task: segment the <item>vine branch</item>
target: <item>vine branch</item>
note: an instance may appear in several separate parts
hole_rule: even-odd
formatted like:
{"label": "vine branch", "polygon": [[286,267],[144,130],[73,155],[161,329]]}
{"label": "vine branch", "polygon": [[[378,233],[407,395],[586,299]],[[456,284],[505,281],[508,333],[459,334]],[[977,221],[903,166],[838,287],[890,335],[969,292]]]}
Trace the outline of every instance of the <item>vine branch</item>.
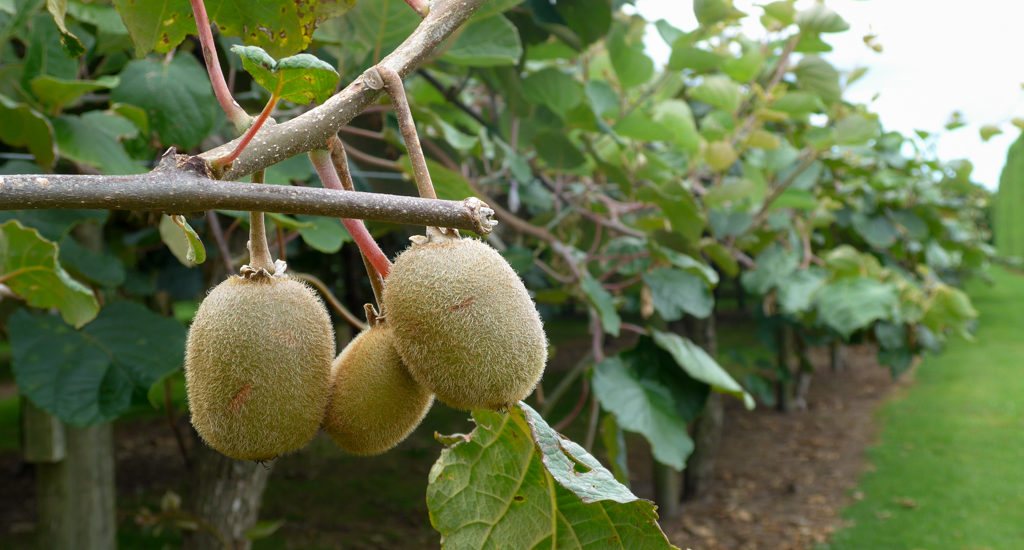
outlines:
{"label": "vine branch", "polygon": [[359,219],[395,223],[449,227],[470,230],[482,235],[488,234],[496,222],[490,219],[494,210],[474,196],[461,201],[453,201],[375,193],[246,183],[214,180],[204,175],[202,163],[184,156],[166,155],[159,168],[145,174],[117,176],[77,175],[0,175],[0,210],[39,209],[84,209],[147,210],[178,214],[220,209],[288,213]]}

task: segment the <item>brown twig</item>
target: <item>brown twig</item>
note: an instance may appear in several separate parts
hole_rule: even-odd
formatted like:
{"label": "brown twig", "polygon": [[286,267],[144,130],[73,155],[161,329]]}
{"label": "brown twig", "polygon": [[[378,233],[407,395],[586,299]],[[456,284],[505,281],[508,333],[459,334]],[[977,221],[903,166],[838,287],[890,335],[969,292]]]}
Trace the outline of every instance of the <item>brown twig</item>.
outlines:
{"label": "brown twig", "polygon": [[230,256],[230,251],[223,231],[215,210],[207,210],[206,215],[211,234],[223,263],[227,274],[231,274],[234,270],[234,266]]}
{"label": "brown twig", "polygon": [[[264,215],[262,211],[250,211],[250,228],[248,247],[250,255],[249,267],[257,271],[264,270],[270,273],[274,273],[275,269],[274,262],[268,247],[265,229],[264,219]],[[253,183],[263,183],[264,175],[264,171],[259,171],[252,174],[251,179]]]}
{"label": "brown twig", "polygon": [[197,30],[208,74],[217,100],[227,116],[239,131],[249,125],[250,116],[234,101],[221,69],[209,21],[203,0],[190,0],[191,5],[197,26]]}
{"label": "brown twig", "polygon": [[395,70],[385,65],[370,68],[364,75],[364,79],[369,87],[374,88],[382,87],[391,97],[400,130],[406,145],[419,195],[424,198],[436,198],[436,196],[419,139],[401,78]]}
{"label": "brown twig", "polygon": [[359,330],[367,330],[367,324],[363,322],[346,308],[334,295],[322,280],[310,274],[293,272],[289,274],[295,278],[305,281],[315,287],[323,296],[328,304],[347,321]]}

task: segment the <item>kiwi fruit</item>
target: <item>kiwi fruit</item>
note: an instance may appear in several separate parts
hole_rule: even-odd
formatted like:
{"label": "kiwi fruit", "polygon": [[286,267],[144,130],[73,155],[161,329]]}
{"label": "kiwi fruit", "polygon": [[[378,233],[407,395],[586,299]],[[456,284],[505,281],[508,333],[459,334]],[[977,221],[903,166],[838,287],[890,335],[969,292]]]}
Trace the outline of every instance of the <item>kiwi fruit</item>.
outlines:
{"label": "kiwi fruit", "polygon": [[263,461],[300,448],[316,434],[322,421],[329,396],[329,373],[335,350],[333,325],[323,303],[310,287],[285,275],[271,275],[263,271],[252,277],[233,276],[216,286],[202,302],[190,327],[186,344],[185,379],[193,426],[209,446],[232,458]]}
{"label": "kiwi fruit", "polygon": [[393,332],[386,324],[376,324],[356,336],[335,359],[331,367],[331,392],[323,427],[337,445],[347,452],[359,455],[371,455],[383,453],[404,440],[419,424],[433,403],[433,394],[414,380],[392,344]]}
{"label": "kiwi fruit", "polygon": [[539,314],[522,281],[504,258],[490,246],[478,240],[432,235],[428,237],[414,237],[413,244],[397,257],[386,280],[382,298],[383,312],[394,333],[394,346],[416,380],[434,393],[440,401],[459,409],[503,409],[513,405],[531,393],[542,375],[547,357],[547,341]]}

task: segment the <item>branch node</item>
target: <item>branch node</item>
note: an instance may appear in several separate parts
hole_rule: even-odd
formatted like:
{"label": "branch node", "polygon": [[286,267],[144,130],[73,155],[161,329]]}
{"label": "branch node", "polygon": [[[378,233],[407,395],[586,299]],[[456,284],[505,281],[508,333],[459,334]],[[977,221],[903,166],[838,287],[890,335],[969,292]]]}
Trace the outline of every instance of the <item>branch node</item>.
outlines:
{"label": "branch node", "polygon": [[496,213],[486,203],[475,197],[469,197],[463,200],[463,204],[471,217],[475,226],[474,231],[481,235],[488,235],[499,222],[491,218]]}
{"label": "branch node", "polygon": [[381,90],[384,86],[384,81],[382,76],[375,65],[365,71],[362,76],[362,80],[367,87],[373,90]]}

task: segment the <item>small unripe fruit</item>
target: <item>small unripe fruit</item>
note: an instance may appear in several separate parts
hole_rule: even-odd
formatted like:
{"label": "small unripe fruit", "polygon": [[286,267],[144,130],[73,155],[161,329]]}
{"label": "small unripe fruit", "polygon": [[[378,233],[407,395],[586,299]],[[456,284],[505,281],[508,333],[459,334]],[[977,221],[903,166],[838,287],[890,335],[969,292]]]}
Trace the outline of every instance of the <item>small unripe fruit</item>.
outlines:
{"label": "small unripe fruit", "polygon": [[416,380],[435,393],[438,399],[453,407],[467,410],[480,408],[499,409],[513,405],[531,393],[542,375],[547,357],[547,341],[538,312],[523,283],[505,259],[491,247],[475,239],[446,239],[433,240],[412,245],[397,258],[387,279],[382,298],[385,316],[394,333],[395,347]]}
{"label": "small unripe fruit", "polygon": [[347,452],[360,455],[382,454],[404,440],[420,423],[433,402],[433,394],[413,379],[392,344],[392,331],[387,325],[381,324],[364,331],[355,337],[333,362],[331,373],[331,392],[323,427],[337,445]]}
{"label": "small unripe fruit", "polygon": [[330,365],[335,351],[333,326],[321,300],[307,285],[286,276],[259,275],[251,278],[231,277],[213,289],[202,302],[190,327],[186,347],[185,378],[193,426],[207,444],[229,457],[247,460],[267,460],[302,447],[315,435],[322,421],[328,398]]}

